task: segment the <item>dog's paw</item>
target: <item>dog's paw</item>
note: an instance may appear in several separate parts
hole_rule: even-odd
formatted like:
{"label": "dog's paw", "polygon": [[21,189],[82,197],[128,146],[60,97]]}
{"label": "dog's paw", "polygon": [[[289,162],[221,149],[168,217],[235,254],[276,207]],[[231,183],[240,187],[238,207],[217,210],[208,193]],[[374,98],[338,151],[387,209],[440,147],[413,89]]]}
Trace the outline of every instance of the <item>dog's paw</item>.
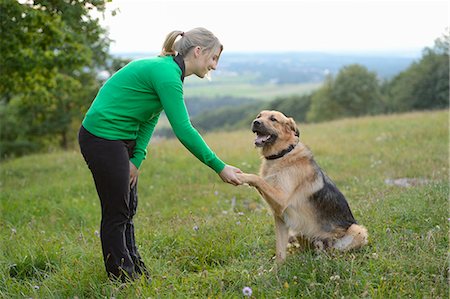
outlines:
{"label": "dog's paw", "polygon": [[247,185],[250,185],[251,177],[249,174],[241,173],[237,173],[236,175],[240,182]]}

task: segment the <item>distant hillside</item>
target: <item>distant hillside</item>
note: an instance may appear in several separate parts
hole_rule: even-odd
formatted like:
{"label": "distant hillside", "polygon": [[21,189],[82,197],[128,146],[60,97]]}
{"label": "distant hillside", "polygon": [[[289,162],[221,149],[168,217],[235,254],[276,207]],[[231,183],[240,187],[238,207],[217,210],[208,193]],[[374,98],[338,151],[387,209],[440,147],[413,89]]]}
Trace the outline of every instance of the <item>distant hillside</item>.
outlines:
{"label": "distant hillside", "polygon": [[[309,109],[309,99],[302,100],[300,106],[293,97],[308,96],[321,86],[327,76],[336,76],[341,68],[350,64],[360,64],[376,74],[381,81],[387,81],[410,66],[414,62],[420,58],[420,51],[414,52],[345,53],[294,52],[274,53],[234,53],[224,52],[220,59],[218,69],[212,73],[212,82],[192,76],[186,78],[184,91],[187,106],[194,125],[202,131],[206,131],[229,128],[245,127],[256,111],[263,109],[276,109],[288,112],[295,110],[295,116],[304,118],[303,114]],[[163,116],[155,131],[155,136],[172,136],[172,130]],[[157,55],[156,53],[122,53],[117,55],[123,58],[135,59]],[[283,104],[280,99],[291,98]]]}
{"label": "distant hillside", "polygon": [[[278,84],[307,83],[322,82],[327,75],[332,74],[336,74],[342,66],[350,64],[360,64],[377,73],[383,79],[388,79],[405,69],[416,59],[420,57],[420,51],[400,52],[376,52],[332,53],[310,52],[280,52],[252,53],[224,52],[221,56],[218,69],[213,74],[215,84],[235,79],[238,83],[243,81],[255,84],[259,84],[274,83]],[[156,53],[118,53],[117,56],[134,59],[156,55]]]}

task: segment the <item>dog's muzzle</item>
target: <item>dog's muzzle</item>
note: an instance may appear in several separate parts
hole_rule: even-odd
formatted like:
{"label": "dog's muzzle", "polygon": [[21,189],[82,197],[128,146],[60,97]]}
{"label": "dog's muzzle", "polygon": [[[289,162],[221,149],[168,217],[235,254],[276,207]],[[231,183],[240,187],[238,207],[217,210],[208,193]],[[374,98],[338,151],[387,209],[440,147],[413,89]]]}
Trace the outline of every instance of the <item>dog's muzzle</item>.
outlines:
{"label": "dog's muzzle", "polygon": [[260,147],[262,147],[268,144],[270,144],[274,143],[277,137],[277,134],[274,134],[269,131],[264,125],[264,123],[257,119],[253,121],[252,126],[252,131],[257,134],[256,135],[255,142],[255,146]]}

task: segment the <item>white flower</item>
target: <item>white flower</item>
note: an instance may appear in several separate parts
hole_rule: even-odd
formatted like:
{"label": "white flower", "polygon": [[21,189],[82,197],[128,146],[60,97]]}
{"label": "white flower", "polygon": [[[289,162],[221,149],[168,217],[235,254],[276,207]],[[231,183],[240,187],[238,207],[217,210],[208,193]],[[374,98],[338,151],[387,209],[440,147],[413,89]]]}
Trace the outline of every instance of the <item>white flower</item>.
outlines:
{"label": "white flower", "polygon": [[244,287],[242,291],[244,296],[246,296],[250,297],[252,294],[252,289],[249,287]]}
{"label": "white flower", "polygon": [[198,231],[199,229],[199,228],[196,224],[193,228],[194,231]]}

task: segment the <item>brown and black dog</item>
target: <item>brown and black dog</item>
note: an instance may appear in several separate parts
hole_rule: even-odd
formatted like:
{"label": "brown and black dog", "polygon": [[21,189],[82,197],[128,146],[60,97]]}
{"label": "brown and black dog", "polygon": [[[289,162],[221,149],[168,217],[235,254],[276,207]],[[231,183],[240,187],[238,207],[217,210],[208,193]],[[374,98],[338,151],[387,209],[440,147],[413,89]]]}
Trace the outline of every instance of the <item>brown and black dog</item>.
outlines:
{"label": "brown and black dog", "polygon": [[252,123],[252,131],[256,134],[255,145],[260,148],[263,161],[260,170],[260,175],[248,174],[238,174],[239,179],[243,182],[255,187],[270,207],[274,215],[276,234],[276,257],[279,262],[286,259],[286,249],[289,239],[289,234],[300,239],[305,239],[319,249],[332,248],[344,251],[359,248],[368,243],[368,234],[366,228],[357,224],[345,198],[328,176],[324,173],[315,161],[312,152],[303,144],[299,140],[299,132],[294,120],[277,111],[262,111]]}

